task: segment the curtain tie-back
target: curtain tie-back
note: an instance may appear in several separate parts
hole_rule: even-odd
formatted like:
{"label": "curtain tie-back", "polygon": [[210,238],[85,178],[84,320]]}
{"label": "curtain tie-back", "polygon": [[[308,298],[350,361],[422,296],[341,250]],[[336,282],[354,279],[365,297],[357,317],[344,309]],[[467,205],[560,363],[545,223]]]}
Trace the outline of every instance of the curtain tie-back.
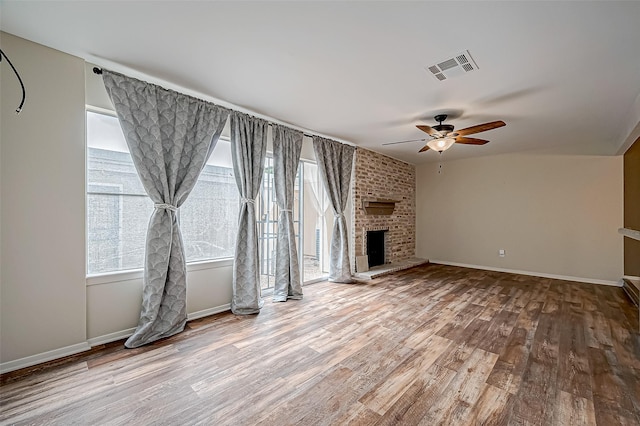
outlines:
{"label": "curtain tie-back", "polygon": [[243,197],[241,197],[241,201],[247,203],[254,204],[255,206],[255,199],[251,199]]}
{"label": "curtain tie-back", "polygon": [[342,217],[344,217],[344,214],[342,213],[336,213],[334,214],[334,218],[337,218],[335,219]]}
{"label": "curtain tie-back", "polygon": [[292,213],[294,212],[290,209],[280,209],[281,212],[287,212]]}
{"label": "curtain tie-back", "polygon": [[173,212],[175,212],[179,209],[177,207],[169,204],[163,203],[157,203],[153,205],[155,206],[154,207],[158,209],[162,209],[169,210]]}

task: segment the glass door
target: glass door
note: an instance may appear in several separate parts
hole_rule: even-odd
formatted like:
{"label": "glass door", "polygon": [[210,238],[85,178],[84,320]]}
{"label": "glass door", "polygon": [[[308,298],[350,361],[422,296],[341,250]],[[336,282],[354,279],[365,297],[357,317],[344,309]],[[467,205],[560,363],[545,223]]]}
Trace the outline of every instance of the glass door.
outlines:
{"label": "glass door", "polygon": [[[294,191],[294,206],[293,211],[295,232],[301,271],[301,279],[303,283],[307,283],[324,279],[328,276],[328,246],[326,242],[331,240],[329,233],[333,225],[333,213],[329,206],[328,200],[315,163],[300,161],[296,177]],[[273,161],[272,157],[267,156],[261,189],[256,204],[259,246],[261,290],[268,290],[274,287],[276,267],[276,252],[279,210],[276,203],[275,196]]]}
{"label": "glass door", "polygon": [[320,177],[318,168],[315,163],[303,161],[303,209],[303,243],[301,251],[303,256],[303,282],[307,283],[324,279],[328,276],[328,256],[330,236],[328,235],[333,225],[333,214]]}
{"label": "glass door", "polygon": [[[272,289],[274,285],[276,268],[276,251],[279,209],[276,204],[274,178],[273,158],[268,156],[265,160],[265,168],[260,192],[256,202],[260,264],[260,278],[262,290]],[[302,165],[300,165],[296,177],[294,189],[294,205],[293,209],[294,227],[298,247],[302,247],[302,237],[300,230],[303,219],[301,215],[302,197]]]}

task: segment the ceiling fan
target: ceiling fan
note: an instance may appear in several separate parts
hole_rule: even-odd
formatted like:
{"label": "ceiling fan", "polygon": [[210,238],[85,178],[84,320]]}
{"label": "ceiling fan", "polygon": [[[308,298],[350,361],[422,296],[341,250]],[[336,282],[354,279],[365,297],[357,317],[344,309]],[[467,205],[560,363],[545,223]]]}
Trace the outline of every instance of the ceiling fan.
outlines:
{"label": "ceiling fan", "polygon": [[464,136],[486,131],[505,126],[507,124],[502,121],[495,121],[469,127],[454,132],[454,126],[449,124],[441,124],[448,118],[446,114],[435,115],[434,119],[440,124],[431,127],[426,125],[417,125],[416,127],[431,136],[432,140],[424,139],[418,139],[406,141],[388,143],[382,145],[387,145],[417,141],[423,141],[428,140],[427,144],[418,152],[423,152],[432,149],[441,153],[449,148],[455,143],[478,145],[483,145],[489,142],[488,140],[473,138],[469,138]]}

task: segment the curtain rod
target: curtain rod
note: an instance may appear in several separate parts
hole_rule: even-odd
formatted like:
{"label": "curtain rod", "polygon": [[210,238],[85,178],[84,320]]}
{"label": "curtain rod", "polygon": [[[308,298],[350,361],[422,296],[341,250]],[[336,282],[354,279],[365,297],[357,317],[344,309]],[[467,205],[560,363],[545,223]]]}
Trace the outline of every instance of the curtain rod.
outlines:
{"label": "curtain rod", "polygon": [[[318,135],[307,134],[309,133],[302,132],[303,136],[309,137],[312,138],[317,136]],[[282,124],[274,123],[267,121],[267,123],[269,126],[280,125]],[[286,125],[282,125],[282,126],[287,127]],[[292,130],[296,130],[298,129],[294,129]]]}
{"label": "curtain rod", "polygon": [[[311,138],[316,137],[320,137],[326,139],[332,139],[323,136],[315,135],[307,133],[303,131],[303,136],[309,137]],[[103,70],[101,68],[97,67],[93,67],[93,70],[94,74],[101,75],[103,74]],[[288,126],[285,124],[275,123],[268,120],[266,120],[269,126],[278,125],[282,125],[286,127]],[[354,146],[356,145],[350,144],[346,144],[349,145]],[[293,129],[296,130],[300,130],[298,129]]]}

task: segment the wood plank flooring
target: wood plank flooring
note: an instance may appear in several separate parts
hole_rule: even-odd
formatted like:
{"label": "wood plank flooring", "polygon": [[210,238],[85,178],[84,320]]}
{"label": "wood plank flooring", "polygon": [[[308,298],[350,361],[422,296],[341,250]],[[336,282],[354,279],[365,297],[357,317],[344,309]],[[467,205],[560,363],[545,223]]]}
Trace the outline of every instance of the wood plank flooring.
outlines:
{"label": "wood plank flooring", "polygon": [[304,300],[273,304],[267,297],[264,310],[257,316],[235,316],[227,312],[189,323],[184,333],[143,348],[127,350],[118,342],[97,348],[87,353],[1,376],[0,424],[173,425],[209,424],[214,425],[401,425],[640,425],[640,336],[637,330],[638,312],[619,288],[436,265],[425,265],[356,285],[321,283],[306,286]]}

